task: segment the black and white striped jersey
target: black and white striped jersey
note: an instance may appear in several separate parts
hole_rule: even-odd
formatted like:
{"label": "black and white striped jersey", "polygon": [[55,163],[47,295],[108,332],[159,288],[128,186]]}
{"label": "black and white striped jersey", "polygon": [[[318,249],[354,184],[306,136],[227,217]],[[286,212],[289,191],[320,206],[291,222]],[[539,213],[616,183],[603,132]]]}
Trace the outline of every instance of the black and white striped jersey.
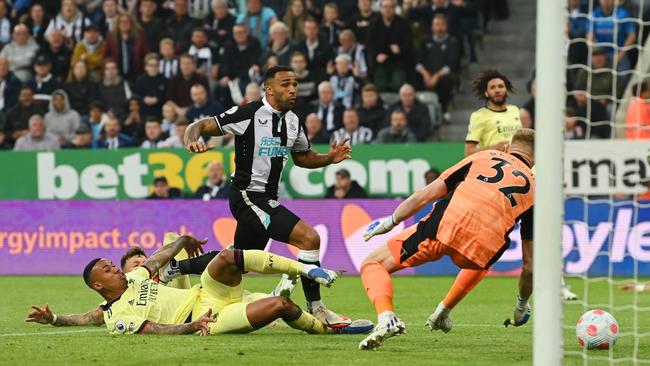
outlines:
{"label": "black and white striped jersey", "polygon": [[231,181],[236,189],[267,193],[270,197],[277,198],[279,183],[282,171],[290,153],[297,152],[305,152],[310,150],[310,143],[306,134],[304,125],[293,111],[289,111],[283,114],[272,107],[267,101],[263,99],[240,107],[234,107],[214,118],[222,134],[235,134],[235,159],[236,169]]}

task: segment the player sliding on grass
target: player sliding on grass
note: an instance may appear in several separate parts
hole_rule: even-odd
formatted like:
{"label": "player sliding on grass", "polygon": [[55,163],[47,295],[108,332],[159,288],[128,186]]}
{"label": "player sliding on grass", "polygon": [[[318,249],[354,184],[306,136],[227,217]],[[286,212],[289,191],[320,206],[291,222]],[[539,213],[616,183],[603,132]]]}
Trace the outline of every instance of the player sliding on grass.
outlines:
{"label": "player sliding on grass", "polygon": [[[187,252],[181,251],[176,257],[161,269],[152,277],[153,281],[163,285],[179,289],[190,289],[191,285],[188,276],[190,274],[200,274],[204,271],[208,264],[219,252],[213,251],[191,258],[178,260],[181,258],[187,258]],[[27,322],[34,322],[42,324],[50,324],[56,326],[86,326],[91,325],[98,326],[104,324],[103,311],[101,307],[94,308],[83,314],[75,314],[57,315],[52,312],[47,303],[43,308],[33,305],[33,311],[28,315]],[[132,247],[121,257],[120,264],[123,272],[128,273],[144,264],[148,258],[145,252],[139,247]],[[271,296],[265,293],[252,293],[244,290],[244,302],[250,302],[259,299]],[[164,240],[165,245],[170,244],[179,237],[177,233],[167,233]]]}
{"label": "player sliding on grass", "polygon": [[[404,333],[405,325],[393,312],[393,291],[390,273],[439,259],[447,254],[459,268],[471,270],[478,274],[489,269],[509,246],[508,235],[517,222],[521,220],[523,267],[519,282],[519,292],[512,324],[518,326],[527,322],[530,315],[528,300],[532,292],[532,217],[534,194],[534,178],[530,168],[534,163],[534,131],[530,129],[519,129],[515,134],[505,152],[494,150],[487,150],[471,155],[443,173],[439,178],[401,203],[389,218],[372,224],[364,235],[365,239],[391,231],[397,224],[411,216],[428,204],[438,200],[430,215],[395,236],[368,256],[361,267],[362,281],[368,295],[378,314],[378,323],[373,332],[359,344],[359,349],[377,349],[387,338]],[[432,330],[440,329],[447,332],[453,327],[449,314],[452,307],[440,303],[435,311],[424,324]],[[449,303],[456,304],[483,278],[479,275],[466,282],[457,280],[448,297]]]}
{"label": "player sliding on grass", "polygon": [[[287,273],[293,275],[304,275],[323,285],[330,286],[338,276],[336,272],[323,269],[313,265],[307,265],[279,256],[256,250],[246,251],[225,249],[212,259],[201,276],[201,286],[196,286],[189,290],[180,290],[162,286],[151,280],[151,274],[156,272],[182,249],[186,250],[190,256],[197,253],[206,241],[200,241],[190,236],[182,236],[174,242],[158,250],[139,267],[126,275],[107,259],[96,258],[85,267],[83,277],[86,284],[100,294],[106,301],[102,306],[104,322],[111,334],[187,334],[199,332],[203,335],[223,333],[246,333],[262,327],[279,318],[283,319],[289,326],[310,333],[322,333],[335,332],[284,297],[272,297],[248,303],[243,301],[242,272],[248,271],[270,274]],[[339,333],[356,333],[369,331],[372,326],[363,321],[361,326],[353,324],[335,331]]]}

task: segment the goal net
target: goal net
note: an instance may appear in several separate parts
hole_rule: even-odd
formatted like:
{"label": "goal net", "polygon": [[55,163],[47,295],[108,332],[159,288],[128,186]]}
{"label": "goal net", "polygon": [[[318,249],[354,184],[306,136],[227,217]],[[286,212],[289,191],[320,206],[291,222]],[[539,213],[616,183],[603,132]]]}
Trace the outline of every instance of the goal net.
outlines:
{"label": "goal net", "polygon": [[[565,98],[559,107],[564,110],[562,126],[554,124],[555,134],[540,134],[536,152],[538,159],[547,152],[544,147],[549,139],[562,139],[556,129],[561,128],[564,142],[559,147],[560,174],[563,182],[560,211],[563,215],[561,225],[554,225],[554,218],[550,218],[549,226],[560,230],[563,276],[579,300],[564,301],[553,321],[561,323],[560,357],[555,360],[566,365],[633,365],[650,364],[650,80],[650,52],[646,52],[650,21],[644,21],[644,14],[650,15],[650,0],[552,0],[561,2],[567,27],[563,27],[564,51],[555,61],[562,69],[561,73],[540,65],[540,54],[537,59],[538,91],[541,79],[559,77],[564,83],[560,91]],[[587,350],[578,343],[576,336],[576,323],[582,314],[593,309],[605,310],[615,317],[620,328],[616,346],[607,350]],[[535,251],[535,281],[545,272],[538,264],[560,260],[557,252]],[[541,333],[535,332],[535,364],[542,364],[539,357]],[[557,236],[549,235],[549,242],[543,242],[544,236],[537,235],[536,246],[553,245]],[[557,90],[557,81],[545,80],[544,94]],[[537,168],[538,188],[546,167],[554,169],[549,163]],[[544,218],[536,218],[536,233],[545,230]],[[538,24],[538,36],[544,38],[539,31],[558,24]],[[543,189],[538,194],[537,203],[544,201],[543,194],[554,195]],[[553,304],[554,299],[540,299],[536,293],[536,302]],[[546,288],[555,291],[560,285],[546,283]],[[538,107],[551,105],[538,100]],[[543,52],[538,38],[537,52]],[[542,20],[538,4],[538,23]],[[547,121],[538,119],[538,126]],[[540,318],[535,318],[537,328]],[[547,70],[542,76],[540,69]]]}

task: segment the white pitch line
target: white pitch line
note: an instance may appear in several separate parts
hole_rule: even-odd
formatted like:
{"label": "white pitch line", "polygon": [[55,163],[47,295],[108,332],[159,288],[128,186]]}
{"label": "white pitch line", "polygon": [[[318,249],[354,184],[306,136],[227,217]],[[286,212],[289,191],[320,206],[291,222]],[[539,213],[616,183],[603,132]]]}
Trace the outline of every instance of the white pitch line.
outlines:
{"label": "white pitch line", "polygon": [[31,336],[51,335],[54,334],[65,334],[86,333],[105,331],[107,330],[103,329],[84,329],[82,330],[74,330],[45,332],[33,333],[12,333],[0,334],[0,337],[10,337]]}

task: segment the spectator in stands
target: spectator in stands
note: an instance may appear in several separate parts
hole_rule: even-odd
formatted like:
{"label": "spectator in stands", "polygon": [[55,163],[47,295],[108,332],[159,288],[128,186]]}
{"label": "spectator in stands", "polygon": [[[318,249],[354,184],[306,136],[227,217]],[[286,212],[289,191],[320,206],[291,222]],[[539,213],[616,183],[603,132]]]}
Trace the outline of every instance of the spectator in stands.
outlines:
{"label": "spectator in stands", "polygon": [[337,56],[344,55],[349,56],[352,64],[352,71],[354,76],[362,80],[366,79],[368,75],[368,69],[365,50],[364,46],[357,43],[355,34],[350,29],[344,29],[339,35],[340,45],[337,50]]}
{"label": "spectator in stands", "polygon": [[9,11],[8,6],[5,0],[1,0],[0,3],[0,48],[4,47],[7,44],[11,41],[11,20],[8,15]]}
{"label": "spectator in stands", "polygon": [[11,42],[4,47],[0,53],[0,56],[4,57],[9,61],[10,69],[19,80],[24,83],[33,79],[32,67],[32,63],[39,47],[30,35],[27,26],[23,24],[17,24],[14,28]]}
{"label": "spectator in stands", "polygon": [[262,62],[266,62],[267,59],[272,56],[276,56],[280,65],[290,65],[291,46],[289,37],[288,28],[284,23],[278,21],[273,24],[270,29],[270,38],[269,43],[264,50],[261,58]]}
{"label": "spectator in stands", "polygon": [[409,84],[404,84],[399,90],[399,100],[389,108],[389,117],[393,110],[400,109],[406,113],[409,127],[419,141],[424,141],[431,136],[432,130],[432,123],[428,107],[417,99],[415,95],[415,89]]}
{"label": "spectator in stands", "polygon": [[196,84],[191,87],[191,94],[192,104],[188,109],[186,113],[186,120],[193,122],[207,117],[218,116],[225,111],[223,107],[218,101],[209,99],[207,90],[203,84]]}
{"label": "spectator in stands", "polygon": [[72,66],[72,70],[70,70],[70,76],[64,86],[64,89],[67,94],[70,101],[70,107],[76,111],[82,116],[88,116],[88,108],[92,102],[98,99],[97,91],[99,86],[95,81],[91,80],[88,74],[88,68],[85,62],[80,60]]}
{"label": "spectator in stands", "polygon": [[310,143],[315,144],[327,144],[330,142],[330,138],[328,134],[323,130],[321,121],[316,113],[310,113],[305,120],[305,130]]}
{"label": "spectator in stands", "polygon": [[[177,123],[181,121],[176,111],[176,105],[172,102],[166,102],[162,107],[162,117],[161,126],[163,131],[171,136],[175,136],[175,131],[174,127]],[[181,139],[184,137],[180,135]]]}
{"label": "spectator in stands", "polygon": [[607,46],[605,48],[611,64],[619,71],[627,70],[631,68],[631,61],[628,55],[628,50],[623,47],[632,46],[637,41],[636,34],[637,28],[629,12],[622,6],[614,6],[615,0],[599,0],[600,5],[594,9],[588,21],[587,28],[588,32],[587,36],[588,40],[601,44],[616,44],[618,48]]}
{"label": "spectator in stands", "polygon": [[57,88],[52,94],[52,98],[49,104],[49,111],[45,115],[44,119],[48,132],[56,135],[59,137],[61,145],[64,145],[73,140],[76,129],[81,125],[81,119],[77,111],[71,109],[66,91]]}
{"label": "spectator in stands", "polygon": [[143,60],[147,52],[146,43],[145,38],[140,27],[129,14],[119,14],[116,20],[116,23],[113,29],[107,37],[106,57],[111,58],[117,61],[120,74],[122,77],[130,82],[134,81],[137,76],[142,74],[143,68]]}
{"label": "spectator in stands", "polygon": [[153,185],[153,191],[150,196],[146,197],[149,199],[170,199],[181,198],[181,193],[180,189],[171,187],[170,188],[167,179],[163,176],[159,176],[154,178]]}
{"label": "spectator in stands", "polygon": [[128,147],[132,146],[133,141],[132,138],[127,135],[121,133],[121,128],[119,119],[115,116],[111,114],[108,118],[104,124],[103,129],[102,138],[98,141],[97,146],[98,148],[111,149],[116,149]]}
{"label": "spectator in stands", "polygon": [[329,79],[332,86],[334,87],[335,103],[343,105],[346,108],[352,108],[352,106],[356,104],[359,96],[359,88],[360,82],[352,73],[352,66],[350,57],[347,55],[341,55],[336,57],[335,62],[335,72]]}
{"label": "spectator in stands", "polygon": [[258,101],[262,99],[261,88],[259,87],[261,86],[256,83],[251,82],[247,86],[245,92],[244,98],[241,102],[240,105],[244,105],[254,101]]}
{"label": "spectator in stands", "polygon": [[175,44],[175,51],[178,53],[186,52],[189,47],[189,42],[191,37],[191,33],[194,28],[198,27],[202,24],[197,20],[190,18],[188,14],[188,0],[175,0],[174,5],[174,14],[172,17],[168,18],[166,23]]}
{"label": "spectator in stands", "polygon": [[361,97],[361,104],[358,108],[359,112],[361,126],[367,127],[371,129],[375,136],[386,124],[386,110],[377,88],[374,84],[367,84],[362,88]]}
{"label": "spectator in stands", "polygon": [[171,129],[175,133],[169,137],[164,141],[158,144],[158,147],[183,148],[185,147],[183,140],[186,128],[189,124],[189,122],[185,120],[181,120],[176,123]]}
{"label": "spectator in stands", "polygon": [[579,121],[576,115],[575,109],[571,107],[565,107],[564,133],[564,138],[567,140],[585,139],[585,129],[586,125],[583,121]]}
{"label": "spectator in stands", "polygon": [[409,67],[412,46],[411,31],[408,22],[395,14],[396,0],[381,0],[381,17],[377,18],[370,24],[368,32],[373,35],[368,40],[366,46],[374,81],[380,91],[397,91],[406,81],[407,76],[406,71]]}
{"label": "spectator in stands", "polygon": [[[145,131],[144,126],[148,116],[145,116],[142,112],[141,99],[137,96],[133,95],[128,101],[128,114],[123,121],[123,127],[122,132],[130,136],[134,139],[134,144],[139,145],[144,140]],[[156,118],[155,116],[150,118]]]}
{"label": "spectator in stands", "polygon": [[0,56],[0,90],[2,91],[0,94],[0,112],[6,112],[10,109],[15,106],[18,100],[18,96],[22,83],[10,70],[9,60],[5,57]]}
{"label": "spectator in stands", "polygon": [[418,141],[411,130],[407,127],[408,121],[406,115],[402,110],[396,109],[391,113],[390,126],[386,127],[379,131],[375,141],[382,143],[405,143]]}
{"label": "spectator in stands", "polygon": [[104,123],[108,120],[108,116],[105,112],[105,108],[100,101],[93,101],[89,106],[88,120],[87,121],[90,127],[92,135],[93,143],[93,148],[97,147],[101,136],[101,131]]}
{"label": "spectator in stands", "polygon": [[127,112],[127,101],[132,97],[132,93],[129,84],[119,75],[118,66],[114,60],[108,59],[104,65],[103,79],[100,83],[98,93],[100,102],[107,107],[108,111],[118,116],[125,116]]}
{"label": "spectator in stands", "polygon": [[43,106],[37,106],[34,102],[34,90],[27,86],[23,86],[20,90],[17,104],[7,112],[7,123],[5,126],[5,134],[11,137],[11,141],[15,141],[28,133],[29,123],[29,119],[31,116],[36,114],[43,115],[46,110]]}
{"label": "spectator in stands", "polygon": [[45,32],[45,37],[48,37],[51,32],[58,29],[64,31],[66,39],[66,45],[70,48],[74,47],[75,43],[81,40],[83,36],[84,29],[91,24],[90,20],[79,11],[74,3],[74,0],[61,0],[61,10],[50,22]]}
{"label": "spectator in stands", "polygon": [[44,9],[42,4],[37,2],[32,5],[28,14],[23,15],[20,19],[20,23],[22,23],[26,25],[37,44],[41,46],[45,44],[45,31],[50,21],[49,17],[46,13]]}
{"label": "spectator in stands", "polygon": [[72,53],[70,49],[64,45],[65,36],[62,30],[53,30],[47,37],[47,44],[39,49],[36,55],[36,57],[43,55],[49,58],[52,62],[52,74],[55,79],[56,80],[61,83],[65,82],[70,72],[70,65]]}
{"label": "spectator in stands", "polygon": [[167,100],[174,102],[178,107],[180,109],[176,112],[183,116],[187,109],[192,103],[190,92],[192,86],[196,84],[200,84],[204,85],[205,89],[209,89],[208,80],[201,74],[197,73],[194,58],[186,54],[180,55],[180,73],[171,79],[169,81],[167,87]]}
{"label": "spectator in stands", "polygon": [[447,21],[444,15],[439,14],[434,17],[432,25],[432,36],[427,37],[420,47],[417,59],[416,71],[420,74],[425,88],[436,92],[440,101],[442,108],[446,120],[449,120],[448,107],[453,95],[456,73],[460,71],[460,55],[457,40],[449,35],[447,31]]}
{"label": "spectator in stands", "polygon": [[159,73],[159,64],[157,55],[154,53],[150,53],[145,56],[144,63],[145,73],[138,77],[134,85],[133,91],[142,101],[142,112],[144,116],[160,116],[162,106],[165,100],[166,94],[167,79]]}
{"label": "spectator in stands", "polygon": [[325,4],[324,10],[324,14],[322,22],[320,29],[321,36],[326,40],[332,49],[336,49],[339,45],[339,35],[341,31],[345,26],[343,22],[339,18],[339,10],[337,4],[333,2]]}
{"label": "spectator in stands", "polygon": [[291,0],[288,7],[287,11],[282,21],[287,25],[289,33],[289,38],[295,42],[299,42],[305,39],[304,30],[304,24],[309,16],[307,12],[305,7],[304,0]]}
{"label": "spectator in stands", "polygon": [[90,128],[87,124],[83,123],[75,130],[74,138],[69,142],[64,145],[63,148],[70,148],[77,149],[79,148],[84,149],[88,149],[93,147],[93,139],[92,132]]}
{"label": "spectator in stands", "polygon": [[[600,47],[593,50],[592,56],[591,69],[589,70],[581,68],[577,72],[574,89],[587,91],[593,96],[610,96],[613,98],[620,96],[623,90],[620,80],[616,84],[616,91],[614,84],[614,76],[608,63],[607,52],[605,48]],[[606,107],[614,101],[606,98],[601,98],[597,101]],[[588,89],[588,85],[591,87]]]}
{"label": "spectator in stands", "polygon": [[349,144],[354,145],[368,143],[372,142],[373,136],[373,131],[366,127],[360,126],[358,112],[354,109],[345,109],[343,116],[343,127],[333,132],[331,137],[331,141],[343,141],[344,139],[349,138]]}
{"label": "spectator in stands", "polygon": [[194,57],[197,69],[197,72],[202,74],[209,80],[210,84],[216,85],[216,79],[218,75],[218,69],[219,65],[218,63],[219,49],[208,44],[207,32],[202,28],[197,28],[192,31],[191,45],[188,51],[189,56]]}
{"label": "spectator in stands", "polygon": [[533,77],[527,84],[528,91],[531,96],[527,102],[520,108],[520,118],[522,127],[535,129],[535,108],[536,86],[536,79]]}
{"label": "spectator in stands", "polygon": [[349,199],[367,198],[367,194],[364,188],[360,186],[357,181],[351,179],[350,172],[346,169],[341,169],[336,172],[334,185],[329,187],[324,198]]}
{"label": "spectator in stands", "polygon": [[317,80],[322,80],[326,77],[327,65],[333,60],[334,56],[332,49],[324,38],[319,36],[319,26],[316,20],[310,18],[304,21],[304,29],[305,39],[295,44],[293,51],[298,51],[306,55],[308,60],[308,68]]}
{"label": "spectator in stands", "polygon": [[307,58],[302,52],[294,52],[291,57],[290,65],[294,71],[298,83],[297,87],[296,96],[297,97],[295,107],[294,105],[294,110],[300,117],[304,116],[308,112],[310,104],[317,98],[317,85],[318,81],[307,68]]}
{"label": "spectator in stands", "polygon": [[204,201],[208,201],[212,199],[228,199],[230,192],[230,184],[229,180],[224,173],[224,167],[220,162],[215,161],[208,163],[207,170],[207,178],[204,184],[198,188],[194,195],[195,198],[201,199]]}
{"label": "spectator in stands", "polygon": [[344,109],[341,105],[335,103],[334,98],[334,90],[330,82],[324,81],[318,85],[318,100],[312,102],[313,107],[313,112],[317,114],[319,118],[323,123],[325,130],[329,133],[342,128],[343,113]]}
{"label": "spectator in stands", "polygon": [[347,28],[352,30],[360,44],[365,45],[369,36],[367,36],[369,27],[372,22],[379,17],[379,14],[373,10],[372,4],[372,0],[357,0],[358,12],[350,18],[347,24]]}
{"label": "spectator in stands", "polygon": [[211,4],[211,0],[188,0],[188,12],[191,18],[202,21],[210,12]]}
{"label": "spectator in stands", "polygon": [[117,0],[104,0],[102,3],[102,10],[100,19],[97,22],[99,29],[104,37],[107,37],[111,31],[115,28],[115,26],[120,9]]}
{"label": "spectator in stands", "polygon": [[568,50],[568,64],[587,64],[588,49],[585,41],[574,41],[572,40],[586,39],[588,30],[587,10],[582,7],[581,0],[569,0],[569,22],[568,35],[570,42]]}
{"label": "spectator in stands", "polygon": [[208,33],[208,38],[217,44],[212,45],[221,46],[227,43],[232,37],[232,30],[236,19],[228,10],[228,0],[212,0],[212,11],[204,20],[204,26]]}
{"label": "spectator in stands", "polygon": [[145,139],[140,146],[143,148],[148,148],[148,149],[160,147],[168,136],[163,133],[161,126],[160,120],[152,116],[148,117],[145,123]]}
{"label": "spectator in stands", "polygon": [[171,38],[166,38],[161,40],[159,50],[160,48],[160,61],[159,70],[162,75],[168,80],[172,78],[178,74],[179,68],[179,60],[176,56],[174,42]]}
{"label": "spectator in stands", "polygon": [[650,140],[650,88],[647,82],[640,82],[632,86],[632,94],[634,98],[629,104],[626,116],[626,138],[629,140]]}
{"label": "spectator in stands", "polygon": [[262,0],[247,0],[247,7],[246,12],[239,14],[237,21],[238,24],[246,24],[251,34],[259,43],[260,48],[265,46],[268,41],[270,26],[277,20],[277,16],[272,8],[264,6],[263,7]]}
{"label": "spectator in stands", "polygon": [[35,58],[34,64],[35,78],[26,84],[34,90],[34,102],[36,105],[40,105],[46,108],[51,99],[52,91],[59,89],[63,89],[63,84],[56,80],[51,73],[52,64],[50,59],[46,55],[41,55]]}
{"label": "spectator in stands", "polygon": [[259,64],[261,56],[261,48],[256,39],[249,35],[248,28],[245,24],[236,24],[233,30],[233,41],[224,47],[219,74],[218,98],[222,104],[227,105],[233,104],[230,90],[230,81],[235,82],[234,87],[239,87],[240,94],[250,81],[250,75],[257,74],[260,72]]}
{"label": "spectator in stands", "polygon": [[25,135],[17,139],[14,148],[15,151],[39,151],[56,150],[60,149],[60,143],[58,137],[46,131],[45,123],[42,116],[36,114],[29,117],[29,132]]}
{"label": "spectator in stands", "polygon": [[[610,116],[605,106],[594,100],[588,103],[588,95],[585,91],[579,90],[572,92],[573,96],[573,100],[569,104],[575,111],[575,116],[577,117],[576,128],[580,127],[584,131],[582,135],[576,133],[576,138],[597,139],[608,139],[611,135]],[[588,130],[585,120],[589,121],[591,125]]]}
{"label": "spectator in stands", "polygon": [[157,8],[157,4],[155,0],[140,0],[139,11],[139,17],[138,21],[143,31],[144,39],[145,37],[146,48],[151,52],[159,52],[159,44],[162,39],[169,36],[169,31],[164,21],[155,15]]}
{"label": "spectator in stands", "polygon": [[75,64],[79,61],[84,61],[88,68],[88,74],[93,81],[97,81],[101,80],[102,74],[102,69],[104,61],[104,55],[106,52],[106,44],[97,27],[92,24],[85,29],[83,39],[77,43],[74,49],[71,60],[71,64]]}
{"label": "spectator in stands", "polygon": [[424,176],[425,180],[425,184],[428,185],[435,181],[440,175],[441,174],[439,170],[435,168],[430,168],[430,169],[426,171]]}

